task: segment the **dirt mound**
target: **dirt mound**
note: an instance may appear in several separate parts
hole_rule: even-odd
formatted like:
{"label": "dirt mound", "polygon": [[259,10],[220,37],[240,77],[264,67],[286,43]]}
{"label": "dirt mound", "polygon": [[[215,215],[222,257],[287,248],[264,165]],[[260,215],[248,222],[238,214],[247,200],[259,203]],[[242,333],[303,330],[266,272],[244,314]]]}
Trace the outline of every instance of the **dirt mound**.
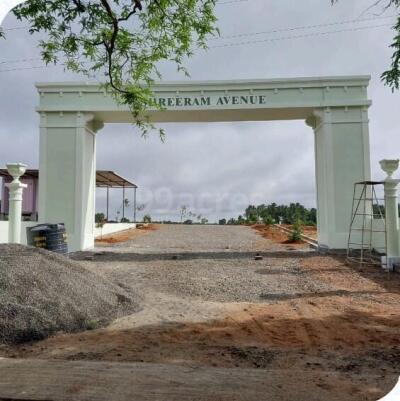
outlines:
{"label": "dirt mound", "polygon": [[275,243],[286,245],[288,247],[299,249],[303,248],[307,248],[310,246],[302,240],[294,242],[289,240],[289,235],[281,230],[277,227],[273,226],[268,226],[261,224],[257,224],[250,226],[254,229],[259,232],[260,235],[264,238],[271,240]]}
{"label": "dirt mound", "polygon": [[77,262],[71,260],[66,257],[43,250],[14,244],[0,244],[0,343],[15,343],[45,338],[57,331],[70,332],[93,328],[102,325],[116,317],[139,310],[139,300],[136,294],[114,284],[102,276],[86,269]]}

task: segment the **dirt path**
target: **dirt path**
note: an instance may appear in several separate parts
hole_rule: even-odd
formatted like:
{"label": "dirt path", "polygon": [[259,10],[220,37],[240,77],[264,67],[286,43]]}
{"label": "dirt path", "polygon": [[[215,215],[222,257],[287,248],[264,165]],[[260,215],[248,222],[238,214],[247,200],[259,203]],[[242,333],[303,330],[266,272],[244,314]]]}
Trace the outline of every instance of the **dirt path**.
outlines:
{"label": "dirt path", "polygon": [[[147,362],[209,367],[312,371],[314,379],[304,386],[313,394],[324,386],[333,392],[346,388],[352,388],[343,400],[375,400],[389,391],[400,373],[400,275],[388,275],[375,268],[360,270],[346,266],[340,258],[319,255],[307,248],[296,249],[267,240],[249,227],[187,226],[163,226],[158,230],[125,243],[96,249],[90,262],[86,252],[76,256],[89,268],[95,270],[119,285],[135,288],[145,298],[141,312],[119,319],[108,327],[74,335],[59,335],[41,342],[20,346],[5,351],[5,355],[14,357],[55,358],[73,360],[90,360]],[[327,382],[325,376],[333,372],[335,379]],[[257,252],[264,256],[262,260],[253,260]],[[356,384],[360,389],[356,390],[348,384]]]}

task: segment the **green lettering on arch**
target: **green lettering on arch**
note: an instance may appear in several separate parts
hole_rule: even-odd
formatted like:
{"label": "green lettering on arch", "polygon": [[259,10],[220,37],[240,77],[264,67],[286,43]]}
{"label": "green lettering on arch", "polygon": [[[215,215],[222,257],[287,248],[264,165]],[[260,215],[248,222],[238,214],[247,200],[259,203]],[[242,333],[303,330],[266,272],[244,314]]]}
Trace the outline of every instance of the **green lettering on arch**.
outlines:
{"label": "green lettering on arch", "polygon": [[204,106],[209,106],[211,105],[211,101],[210,97],[201,97],[201,105]]}

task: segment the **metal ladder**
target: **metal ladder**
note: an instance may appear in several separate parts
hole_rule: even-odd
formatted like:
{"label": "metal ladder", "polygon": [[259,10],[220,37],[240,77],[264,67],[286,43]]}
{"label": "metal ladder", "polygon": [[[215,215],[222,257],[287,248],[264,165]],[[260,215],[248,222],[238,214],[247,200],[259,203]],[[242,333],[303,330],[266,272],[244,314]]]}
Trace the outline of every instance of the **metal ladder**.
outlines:
{"label": "metal ladder", "polygon": [[382,266],[384,262],[382,257],[386,255],[387,251],[387,240],[385,216],[384,205],[384,199],[377,196],[376,187],[384,184],[383,182],[367,181],[354,183],[354,186],[351,221],[349,231],[347,253],[347,261],[350,263],[358,263],[361,267],[364,265],[377,265]]}

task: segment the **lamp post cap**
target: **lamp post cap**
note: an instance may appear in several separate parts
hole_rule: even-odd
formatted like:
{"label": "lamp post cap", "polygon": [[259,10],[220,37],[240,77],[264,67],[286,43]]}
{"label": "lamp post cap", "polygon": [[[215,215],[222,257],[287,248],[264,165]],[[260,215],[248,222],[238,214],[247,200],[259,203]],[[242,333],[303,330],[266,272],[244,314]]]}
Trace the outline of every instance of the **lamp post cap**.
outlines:
{"label": "lamp post cap", "polygon": [[22,163],[7,163],[6,166],[9,174],[14,178],[18,178],[24,174],[26,170],[27,167],[28,166]]}
{"label": "lamp post cap", "polygon": [[384,159],[379,162],[382,169],[388,176],[389,177],[391,177],[394,172],[398,169],[399,165],[399,159]]}

